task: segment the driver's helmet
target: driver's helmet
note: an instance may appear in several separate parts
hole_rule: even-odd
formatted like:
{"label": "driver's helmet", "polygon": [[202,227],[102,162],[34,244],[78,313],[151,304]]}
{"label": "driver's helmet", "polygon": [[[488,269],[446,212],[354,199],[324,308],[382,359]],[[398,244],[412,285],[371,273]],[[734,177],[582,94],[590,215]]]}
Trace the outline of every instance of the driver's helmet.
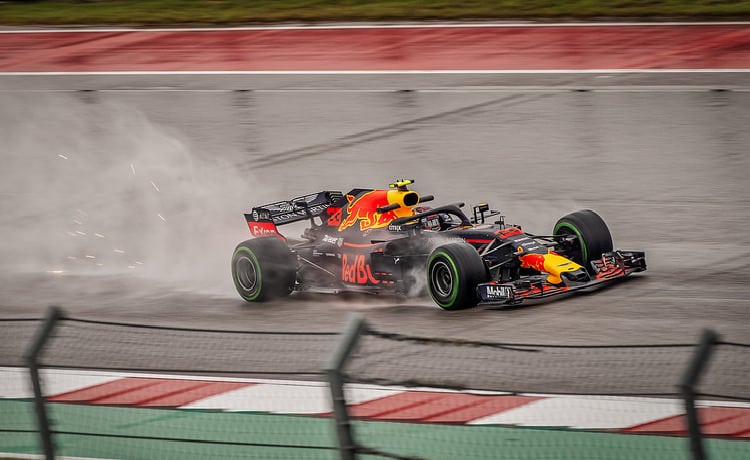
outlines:
{"label": "driver's helmet", "polygon": [[[454,225],[454,220],[449,213],[437,213],[436,214],[427,216],[424,220],[423,230],[434,231],[439,231],[447,229]],[[430,211],[432,208],[428,206],[418,206],[414,208],[415,214],[421,214]]]}
{"label": "driver's helmet", "polygon": [[456,222],[453,217],[447,213],[439,213],[437,216],[439,224],[440,230],[445,230],[449,228],[454,227]]}
{"label": "driver's helmet", "polygon": [[427,230],[436,231],[440,231],[448,229],[454,226],[454,222],[452,218],[449,214],[445,213],[437,213],[429,216],[425,219],[423,229]]}

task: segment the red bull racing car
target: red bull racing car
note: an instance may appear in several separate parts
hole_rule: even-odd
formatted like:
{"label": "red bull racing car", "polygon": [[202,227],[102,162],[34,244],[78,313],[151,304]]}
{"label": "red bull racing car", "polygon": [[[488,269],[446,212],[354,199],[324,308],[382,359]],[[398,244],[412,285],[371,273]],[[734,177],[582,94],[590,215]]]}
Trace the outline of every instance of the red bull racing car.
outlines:
{"label": "red bull racing car", "polygon": [[[519,225],[505,224],[504,217],[484,204],[473,206],[469,217],[463,212],[463,202],[431,207],[424,204],[434,199],[407,188],[414,180],[401,180],[384,189],[355,189],[348,192],[324,191],[256,207],[245,217],[253,238],[238,245],[233,254],[231,266],[233,280],[240,297],[249,302],[270,300],[297,291],[329,292],[336,293],[349,291],[417,295],[428,293],[439,307],[448,310],[468,308],[481,303],[510,304],[562,294],[622,278],[646,269],[645,252],[614,250],[609,229],[599,215],[590,210],[581,210],[560,218],[550,235],[536,235],[524,232]],[[307,221],[303,234],[295,241],[281,234],[278,227],[300,221]]]}

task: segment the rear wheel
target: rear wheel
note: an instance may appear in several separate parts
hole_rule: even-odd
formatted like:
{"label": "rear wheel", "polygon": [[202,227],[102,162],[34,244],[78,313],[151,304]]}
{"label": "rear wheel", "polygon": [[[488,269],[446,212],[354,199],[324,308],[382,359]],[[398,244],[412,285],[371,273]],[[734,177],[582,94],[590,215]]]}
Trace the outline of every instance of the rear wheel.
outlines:
{"label": "rear wheel", "polygon": [[554,235],[573,235],[577,237],[576,241],[562,254],[591,271],[590,262],[601,258],[603,253],[612,251],[613,245],[611,234],[606,224],[600,216],[591,210],[581,210],[565,216],[558,220],[553,231]]}
{"label": "rear wheel", "polygon": [[463,242],[455,242],[440,246],[433,251],[428,260],[427,269],[428,290],[435,303],[440,307],[447,310],[457,310],[475,306],[479,300],[476,293],[476,285],[487,280],[487,272],[484,262],[477,252],[470,244]]}
{"label": "rear wheel", "polygon": [[263,301],[288,295],[293,289],[296,276],[296,261],[294,255],[283,241],[276,237],[264,237],[245,241],[237,246],[232,257],[232,277],[237,291],[242,298],[248,302]]}

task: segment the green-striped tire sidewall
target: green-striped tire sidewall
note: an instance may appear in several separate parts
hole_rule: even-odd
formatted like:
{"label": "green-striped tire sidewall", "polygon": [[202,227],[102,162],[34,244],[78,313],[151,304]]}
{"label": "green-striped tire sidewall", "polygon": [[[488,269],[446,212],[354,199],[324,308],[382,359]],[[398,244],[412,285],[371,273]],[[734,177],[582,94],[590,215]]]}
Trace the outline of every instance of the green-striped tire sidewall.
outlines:
{"label": "green-striped tire sidewall", "polygon": [[433,261],[439,258],[447,262],[451,270],[453,279],[453,287],[451,295],[446,303],[438,299],[430,289],[431,296],[438,306],[444,309],[451,309],[455,304],[458,297],[459,285],[459,277],[458,270],[454,261],[450,254],[442,251],[438,251],[431,256],[428,262],[428,277],[432,276]]}
{"label": "green-striped tire sidewall", "polygon": [[[246,246],[238,246],[233,254],[232,275],[233,281],[238,292],[243,299],[247,301],[253,301],[257,300],[263,291],[262,286],[262,273],[260,265],[254,252]],[[239,253],[244,253],[248,255],[252,264],[256,272],[256,277],[255,294],[248,296],[242,293],[244,290],[238,280],[238,276],[236,270],[237,269],[235,259]]]}

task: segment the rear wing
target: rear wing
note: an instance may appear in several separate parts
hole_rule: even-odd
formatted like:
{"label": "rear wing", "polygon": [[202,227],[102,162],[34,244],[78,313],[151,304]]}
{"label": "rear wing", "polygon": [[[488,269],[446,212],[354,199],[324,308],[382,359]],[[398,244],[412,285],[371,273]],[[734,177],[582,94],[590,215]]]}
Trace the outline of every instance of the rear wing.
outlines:
{"label": "rear wing", "polygon": [[253,207],[250,214],[245,214],[246,221],[250,224],[257,222],[273,223],[274,226],[287,224],[326,215],[327,209],[337,202],[345,202],[343,193],[339,191],[321,191],[321,192],[305,195],[289,200],[276,202],[261,206]]}

